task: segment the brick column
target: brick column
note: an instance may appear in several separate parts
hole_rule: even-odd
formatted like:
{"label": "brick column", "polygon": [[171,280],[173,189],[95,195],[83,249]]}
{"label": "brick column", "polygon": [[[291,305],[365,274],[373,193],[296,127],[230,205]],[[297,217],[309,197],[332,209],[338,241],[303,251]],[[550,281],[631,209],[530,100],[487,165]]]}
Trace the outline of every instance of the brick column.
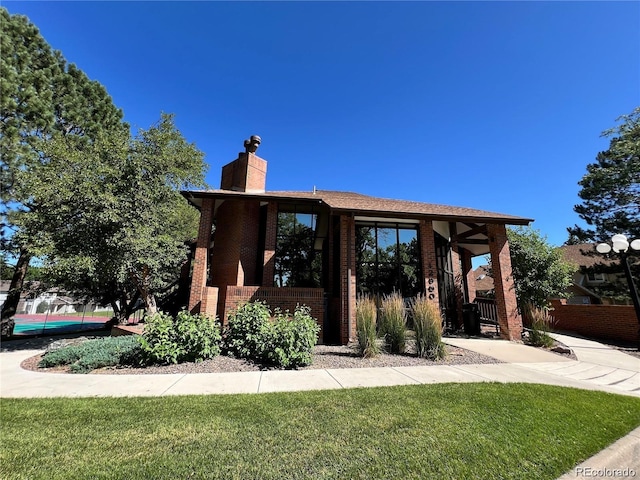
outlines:
{"label": "brick column", "polygon": [[454,291],[456,302],[456,311],[457,327],[462,329],[463,323],[463,314],[462,309],[464,301],[464,289],[463,272],[461,262],[461,257],[460,250],[457,243],[452,243],[451,248],[452,269],[454,277],[454,285],[455,291]]}
{"label": "brick column", "polygon": [[465,281],[466,297],[468,302],[474,302],[476,297],[476,279],[474,275],[472,264],[472,254],[467,250],[463,249],[461,250],[462,268],[462,273],[464,277]]}
{"label": "brick column", "polygon": [[356,323],[355,319],[356,299],[356,286],[355,233],[355,220],[349,216],[344,215],[340,217],[340,303],[341,317],[340,340],[342,344],[346,344],[356,336]]}
{"label": "brick column", "polygon": [[213,200],[209,198],[204,198],[200,213],[200,220],[193,267],[190,293],[189,298],[188,309],[193,312],[200,312],[201,304],[207,282],[207,267],[213,217]]}
{"label": "brick column", "polygon": [[439,300],[435,242],[433,226],[431,221],[421,220],[419,227],[419,234],[421,258],[423,277],[423,290],[428,300],[434,303],[440,310]]}
{"label": "brick column", "polygon": [[514,285],[509,247],[505,225],[487,224],[490,250],[498,318],[502,338],[514,341],[520,341],[522,332],[522,320],[518,311]]}
{"label": "brick column", "polygon": [[264,252],[263,271],[262,286],[267,287],[274,287],[275,261],[275,253],[276,245],[278,204],[274,202],[268,203],[267,212],[265,243]]}

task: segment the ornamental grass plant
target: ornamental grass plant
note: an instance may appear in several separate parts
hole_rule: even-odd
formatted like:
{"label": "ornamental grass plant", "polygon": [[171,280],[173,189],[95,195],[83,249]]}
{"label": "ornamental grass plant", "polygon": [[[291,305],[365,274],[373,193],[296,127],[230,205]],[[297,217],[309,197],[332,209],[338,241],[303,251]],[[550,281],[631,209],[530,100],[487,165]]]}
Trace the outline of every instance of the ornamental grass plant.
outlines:
{"label": "ornamental grass plant", "polygon": [[549,348],[553,346],[554,342],[553,338],[549,336],[549,332],[553,323],[553,318],[546,309],[535,307],[529,304],[526,308],[526,315],[531,323],[531,329],[529,333],[529,341],[533,346]]}
{"label": "ornamental grass plant", "polygon": [[406,345],[406,323],[407,319],[404,300],[398,292],[383,296],[381,308],[381,334],[384,335],[389,353],[404,353]]}
{"label": "ornamental grass plant", "polygon": [[358,346],[359,351],[362,356],[366,358],[374,357],[380,353],[381,349],[378,341],[376,325],[377,310],[375,302],[369,295],[359,295],[356,301],[356,323]]}
{"label": "ornamental grass plant", "polygon": [[414,325],[416,341],[416,350],[419,357],[435,360],[443,358],[446,354],[445,344],[442,341],[442,321],[439,308],[436,304],[428,300],[426,296],[419,294],[411,303],[411,308]]}

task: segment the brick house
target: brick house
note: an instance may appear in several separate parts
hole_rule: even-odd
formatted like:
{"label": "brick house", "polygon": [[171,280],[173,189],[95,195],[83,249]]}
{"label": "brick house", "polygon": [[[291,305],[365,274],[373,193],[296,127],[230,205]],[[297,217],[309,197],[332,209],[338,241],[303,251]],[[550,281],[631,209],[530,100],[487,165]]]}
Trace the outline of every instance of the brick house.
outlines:
{"label": "brick house", "polygon": [[192,263],[192,273],[188,308],[193,311],[217,315],[224,321],[226,314],[241,301],[261,299],[272,307],[293,310],[298,303],[308,305],[321,328],[321,342],[346,344],[355,337],[355,306],[358,293],[367,293],[376,296],[399,290],[406,299],[423,292],[431,301],[439,304],[447,325],[454,328],[462,324],[462,304],[475,299],[475,281],[471,261],[473,256],[490,254],[495,275],[496,302],[502,337],[514,340],[520,339],[522,327],[514,293],[506,225],[528,225],[530,219],[466,208],[373,197],[356,193],[324,190],[305,191],[266,191],[267,162],[255,154],[260,138],[253,137],[245,142],[246,151],[239,153],[238,158],[223,167],[220,189],[201,191],[182,191],[183,195],[201,212],[198,239]]}

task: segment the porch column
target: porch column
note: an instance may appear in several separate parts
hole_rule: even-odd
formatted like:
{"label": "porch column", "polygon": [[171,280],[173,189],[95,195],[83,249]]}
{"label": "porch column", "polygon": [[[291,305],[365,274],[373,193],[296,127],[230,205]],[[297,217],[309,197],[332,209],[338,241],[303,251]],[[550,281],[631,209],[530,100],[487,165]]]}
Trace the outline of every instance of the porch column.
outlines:
{"label": "porch column", "polygon": [[274,201],[268,204],[267,210],[266,229],[264,253],[263,266],[262,286],[267,287],[274,287],[275,261],[275,255],[277,228],[278,206]]}
{"label": "porch column", "polygon": [[421,220],[419,226],[420,249],[422,265],[423,289],[428,300],[435,304],[440,311],[438,289],[437,266],[436,260],[435,239],[432,221],[428,220]]}
{"label": "porch column", "polygon": [[518,311],[514,285],[509,247],[505,225],[487,224],[495,293],[495,297],[499,324],[502,337],[513,341],[520,341],[522,332],[522,319]]}
{"label": "porch column", "polygon": [[[464,293],[464,284],[461,259],[461,251],[456,240],[452,240],[451,244],[451,249],[452,269],[454,281],[454,290],[456,302],[456,309],[457,327],[462,329],[463,323],[463,314],[462,310],[465,296]],[[456,222],[450,222],[449,227],[452,239],[457,237]]]}
{"label": "porch column", "polygon": [[356,268],[355,249],[355,222],[354,218],[343,214],[340,218],[340,301],[341,318],[340,339],[342,344],[348,344],[356,335],[356,317],[355,313],[356,305]]}
{"label": "porch column", "polygon": [[463,276],[467,302],[471,303],[475,301],[476,295],[476,280],[473,269],[472,264],[472,257],[471,252],[465,249],[461,249],[462,271]]}
{"label": "porch column", "polygon": [[213,200],[209,198],[204,198],[201,209],[198,236],[193,263],[193,267],[191,284],[188,307],[191,312],[196,313],[201,312],[201,306],[207,282],[207,274],[209,247],[210,245],[213,214]]}

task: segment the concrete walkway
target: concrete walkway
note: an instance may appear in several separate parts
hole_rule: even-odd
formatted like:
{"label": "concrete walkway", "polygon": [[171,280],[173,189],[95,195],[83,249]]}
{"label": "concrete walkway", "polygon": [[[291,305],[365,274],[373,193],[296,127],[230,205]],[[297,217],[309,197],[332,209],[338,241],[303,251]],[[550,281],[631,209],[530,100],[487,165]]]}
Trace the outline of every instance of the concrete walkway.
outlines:
{"label": "concrete walkway", "polygon": [[9,398],[57,397],[150,396],[205,394],[230,394],[329,389],[451,382],[514,382],[537,383],[603,391],[640,397],[640,360],[597,343],[564,336],[557,336],[560,341],[571,346],[578,357],[577,361],[552,353],[520,344],[500,340],[451,338],[445,339],[448,344],[489,355],[506,363],[497,364],[336,369],[314,370],[274,370],[254,372],[192,374],[112,375],[105,374],[85,375],[44,373],[22,370],[19,365],[23,360],[42,352],[41,350],[24,350],[0,353],[0,397]]}
{"label": "concrete walkway", "polygon": [[[631,356],[596,342],[553,333],[555,338],[573,350],[578,360],[572,360],[562,356],[524,345],[501,340],[450,338],[445,339],[446,343],[490,356],[505,362],[499,364],[338,369],[287,371],[277,370],[254,372],[191,374],[133,375],[110,375],[106,374],[84,375],[42,373],[20,369],[20,363],[25,359],[38,354],[43,350],[20,350],[0,353],[0,398],[166,396],[172,395],[257,393],[454,382],[525,382],[572,387],[640,397],[640,359]],[[584,477],[587,468],[630,468],[640,475],[640,427],[615,444],[577,467],[562,479]]]}

